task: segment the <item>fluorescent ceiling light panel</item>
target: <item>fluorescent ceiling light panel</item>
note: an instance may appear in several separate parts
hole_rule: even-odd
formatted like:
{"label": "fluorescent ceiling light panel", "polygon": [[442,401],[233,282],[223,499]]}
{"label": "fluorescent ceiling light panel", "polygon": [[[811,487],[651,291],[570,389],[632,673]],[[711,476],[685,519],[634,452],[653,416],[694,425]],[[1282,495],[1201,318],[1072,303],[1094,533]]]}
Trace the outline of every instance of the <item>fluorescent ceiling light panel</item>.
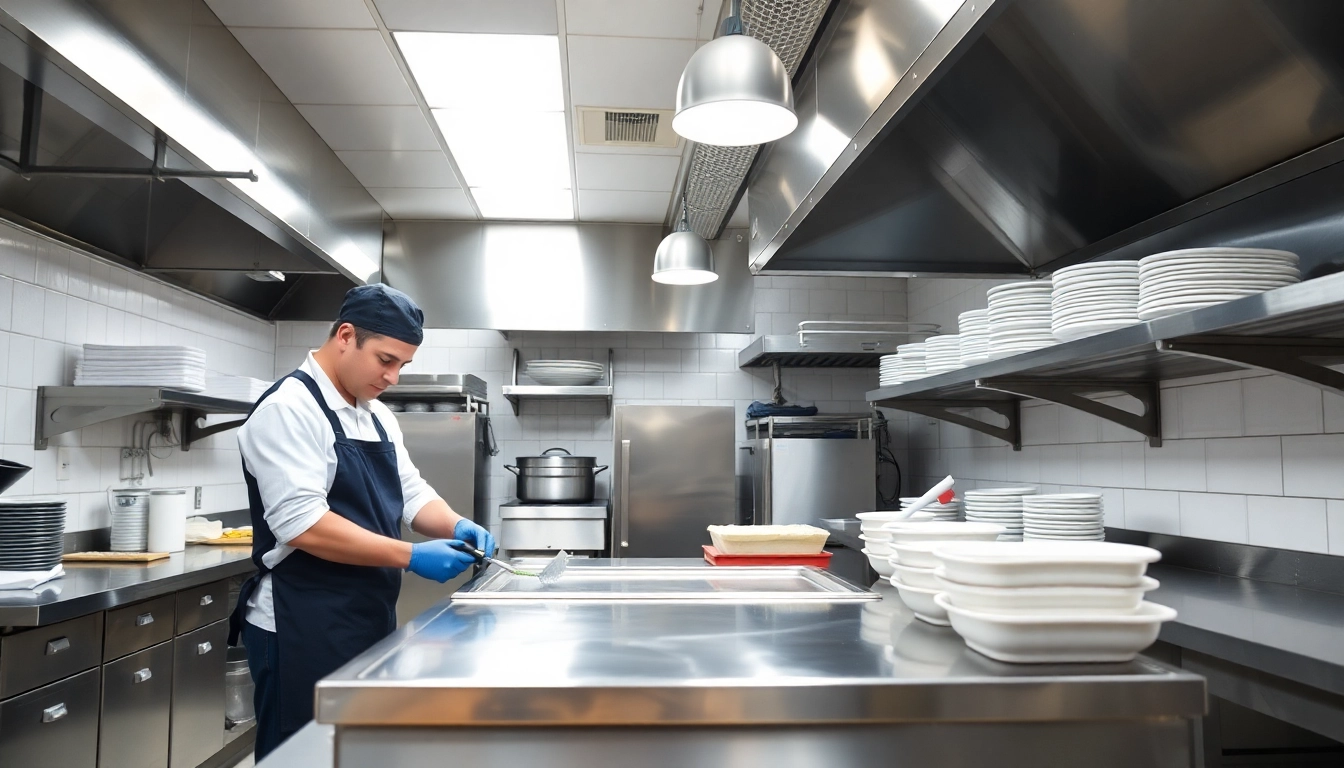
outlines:
{"label": "fluorescent ceiling light panel", "polygon": [[469,109],[488,107],[519,111],[560,111],[564,110],[558,37],[539,35],[477,34],[420,32],[395,32],[394,36],[430,108]]}
{"label": "fluorescent ceiling light panel", "polygon": [[549,189],[494,187],[472,188],[471,192],[484,218],[520,220],[565,220],[574,218],[572,195],[570,189]]}
{"label": "fluorescent ceiling light panel", "polygon": [[469,187],[526,187],[567,189],[572,187],[567,143],[565,114],[561,112],[521,113],[502,113],[494,111],[433,110],[433,114]]}

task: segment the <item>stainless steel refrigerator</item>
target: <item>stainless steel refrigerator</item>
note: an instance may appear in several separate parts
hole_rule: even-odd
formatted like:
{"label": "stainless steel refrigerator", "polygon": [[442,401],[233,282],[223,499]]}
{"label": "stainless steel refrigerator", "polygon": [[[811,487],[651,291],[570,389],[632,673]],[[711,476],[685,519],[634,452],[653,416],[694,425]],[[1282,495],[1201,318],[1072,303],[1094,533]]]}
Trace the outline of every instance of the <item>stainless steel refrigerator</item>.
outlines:
{"label": "stainless steel refrigerator", "polygon": [[616,557],[701,557],[701,545],[710,543],[707,525],[733,523],[735,512],[734,408],[714,406],[644,406],[622,405],[615,408],[614,431],[611,556]]}

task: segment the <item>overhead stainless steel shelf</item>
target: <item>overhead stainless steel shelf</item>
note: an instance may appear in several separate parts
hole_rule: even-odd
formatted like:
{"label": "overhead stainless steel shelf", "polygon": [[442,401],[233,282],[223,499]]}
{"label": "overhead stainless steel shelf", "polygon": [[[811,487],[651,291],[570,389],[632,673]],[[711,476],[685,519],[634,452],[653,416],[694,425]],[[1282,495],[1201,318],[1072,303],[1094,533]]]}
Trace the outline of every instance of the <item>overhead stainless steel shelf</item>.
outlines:
{"label": "overhead stainless steel shelf", "polygon": [[605,379],[607,383],[603,385],[569,386],[518,385],[520,354],[516,348],[513,352],[512,384],[502,385],[502,394],[511,404],[516,416],[519,412],[521,402],[525,400],[605,400],[607,408],[607,415],[611,414],[612,399],[614,394],[613,380],[613,351],[609,349]]}
{"label": "overhead stainless steel shelf", "polygon": [[935,324],[892,322],[806,321],[799,323],[798,333],[762,336],[738,352],[739,368],[761,367],[826,368],[866,368],[877,367],[882,356],[895,353],[898,345],[921,340],[937,333],[940,327]]}
{"label": "overhead stainless steel shelf", "polygon": [[[992,435],[1020,448],[1019,403],[1024,398],[1044,399],[1089,412],[1145,434],[1153,445],[1161,445],[1158,385],[1160,381],[1246,369],[1257,369],[1282,375],[1327,390],[1344,393],[1344,374],[1325,366],[1344,361],[1344,274],[1334,274],[1242,299],[1133,326],[868,392],[867,399],[879,406],[928,415]],[[1111,407],[1084,396],[1104,392],[1124,392],[1145,405],[1142,415]],[[978,407],[998,412],[999,423],[986,421],[965,412]]]}
{"label": "overhead stainless steel shelf", "polygon": [[182,413],[182,449],[187,451],[193,442],[216,433],[241,426],[244,419],[202,427],[195,424],[199,419],[211,414],[246,414],[252,409],[252,403],[213,397],[206,395],[154,387],[86,386],[38,387],[35,438],[34,445],[37,450],[46,450],[49,438],[99,423],[142,413],[162,411]]}

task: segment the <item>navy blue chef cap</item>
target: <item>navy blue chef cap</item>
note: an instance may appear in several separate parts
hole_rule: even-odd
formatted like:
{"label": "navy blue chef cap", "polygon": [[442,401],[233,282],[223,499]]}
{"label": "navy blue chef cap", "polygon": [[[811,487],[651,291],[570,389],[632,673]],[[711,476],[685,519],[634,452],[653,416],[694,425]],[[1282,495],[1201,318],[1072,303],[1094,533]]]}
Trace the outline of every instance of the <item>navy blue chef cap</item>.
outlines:
{"label": "navy blue chef cap", "polygon": [[424,314],[411,298],[404,293],[381,283],[353,287],[346,294],[339,316],[339,323],[350,323],[356,327],[418,346],[422,343]]}

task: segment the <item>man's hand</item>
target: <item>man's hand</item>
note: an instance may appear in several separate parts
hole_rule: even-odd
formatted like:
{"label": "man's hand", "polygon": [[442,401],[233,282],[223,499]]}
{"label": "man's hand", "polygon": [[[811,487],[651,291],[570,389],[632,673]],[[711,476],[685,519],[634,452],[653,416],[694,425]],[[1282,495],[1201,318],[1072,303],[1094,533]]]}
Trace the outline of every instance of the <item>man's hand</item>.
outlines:
{"label": "man's hand", "polygon": [[489,531],[473,522],[464,518],[458,521],[454,528],[454,537],[459,540],[470,544],[483,552],[488,556],[494,556],[496,548],[495,541]]}
{"label": "man's hand", "polygon": [[443,583],[460,574],[476,562],[472,555],[454,547],[454,543],[462,543],[439,539],[412,544],[409,564],[407,570],[429,580]]}

